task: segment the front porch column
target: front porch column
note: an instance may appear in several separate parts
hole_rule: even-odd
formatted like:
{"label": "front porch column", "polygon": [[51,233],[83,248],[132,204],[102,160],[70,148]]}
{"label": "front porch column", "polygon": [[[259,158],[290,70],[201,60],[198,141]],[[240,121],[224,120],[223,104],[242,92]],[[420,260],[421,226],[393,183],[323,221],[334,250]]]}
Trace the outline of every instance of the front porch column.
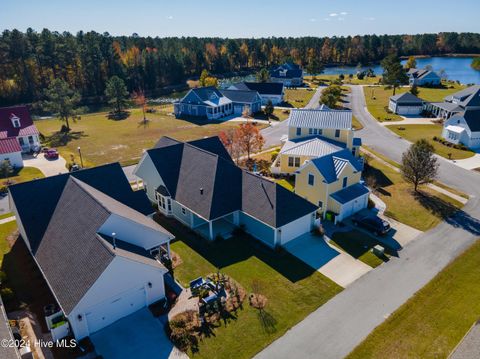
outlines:
{"label": "front porch column", "polygon": [[170,245],[170,241],[168,241],[167,244],[167,250],[168,258],[171,258]]}
{"label": "front porch column", "polygon": [[213,221],[209,221],[209,236],[210,240],[211,240],[215,239],[213,237]]}

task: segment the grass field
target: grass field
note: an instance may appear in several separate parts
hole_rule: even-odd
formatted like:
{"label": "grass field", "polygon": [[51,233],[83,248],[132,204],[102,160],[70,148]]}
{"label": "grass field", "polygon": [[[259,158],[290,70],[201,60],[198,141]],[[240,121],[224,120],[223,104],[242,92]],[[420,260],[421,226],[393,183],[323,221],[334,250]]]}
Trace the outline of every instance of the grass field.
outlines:
{"label": "grass field", "polygon": [[[378,84],[381,78],[380,76],[370,77],[366,77],[362,80],[358,79],[355,75],[351,78],[346,74],[343,82],[344,84],[361,85],[369,85]],[[322,82],[329,85],[333,81],[338,79],[340,75],[332,75],[320,74],[322,75],[315,76],[315,80],[312,76],[307,76],[304,78],[306,81],[310,81],[315,84],[319,82]]]}
{"label": "grass field", "polygon": [[[8,182],[11,184],[19,183],[29,181],[35,179],[44,177],[43,173],[39,169],[32,167],[22,167],[24,168],[15,169],[10,177],[8,177]],[[3,178],[4,179],[0,179],[0,188],[6,187],[7,183],[7,179]]]}
{"label": "grass field", "polygon": [[[393,90],[378,86],[369,86],[364,87],[364,91],[367,107],[370,113],[380,122],[387,121],[400,121],[404,119],[400,116],[392,113],[388,113],[385,109],[389,103],[389,99],[393,94]],[[418,88],[419,92],[418,97],[419,97],[426,101],[433,102],[441,102],[445,97],[465,88],[465,86],[448,83],[447,88],[436,89],[434,88]],[[400,94],[409,91],[409,87],[404,87],[396,89],[396,94]]]}
{"label": "grass field", "polygon": [[480,266],[478,265],[480,256],[480,241],[477,241],[474,245],[449,265],[429,283],[396,311],[382,324],[375,329],[347,358],[353,359],[414,358],[433,359],[440,358],[446,358],[455,347],[472,325],[480,316],[480,285]]}
{"label": "grass field", "polygon": [[259,312],[251,307],[246,299],[243,308],[236,316],[225,324],[222,322],[214,331],[212,336],[203,339],[199,345],[199,352],[190,357],[196,358],[250,358],[316,309],[342,290],[339,286],[293,256],[285,252],[278,253],[264,247],[257,241],[243,235],[227,240],[208,243],[174,221],[163,218],[159,222],[175,235],[177,240],[171,245],[172,250],[180,256],[182,262],[175,270],[175,277],[184,285],[196,278],[220,270],[233,278],[250,293],[253,281],[260,281],[261,291],[267,298],[267,304],[265,308],[265,316],[259,316]]}
{"label": "grass field", "polygon": [[284,101],[296,108],[301,108],[305,107],[313,96],[315,92],[315,90],[293,89],[285,89]]}
{"label": "grass field", "polygon": [[404,181],[400,173],[374,159],[370,161],[364,172],[365,178],[374,177],[378,188],[376,193],[387,206],[385,214],[390,217],[398,221],[423,231],[429,230],[437,225],[446,218],[463,206],[461,203],[428,187],[424,186],[420,188],[420,193],[414,193],[412,185]]}
{"label": "grass field", "polygon": [[4,255],[10,251],[10,246],[7,240],[7,237],[15,231],[17,230],[17,228],[16,221],[11,221],[0,225],[0,267],[1,269]]}
{"label": "grass field", "polygon": [[475,153],[471,151],[467,150],[456,149],[452,147],[449,147],[439,142],[433,140],[433,136],[441,137],[443,126],[441,125],[420,125],[392,125],[386,126],[393,132],[411,142],[415,142],[421,139],[426,139],[433,145],[435,152],[442,157],[449,158],[449,154],[451,154],[451,159],[462,159],[472,157]]}
{"label": "grass field", "polygon": [[84,163],[88,166],[98,165],[118,161],[124,164],[133,163],[141,158],[143,150],[151,148],[161,136],[167,135],[180,140],[189,140],[216,135],[223,130],[236,127],[240,123],[215,123],[199,120],[192,121],[177,119],[171,115],[172,107],[162,108],[156,106],[157,112],[152,114],[147,114],[148,123],[144,124],[141,110],[132,108],[129,118],[122,120],[110,120],[105,112],[83,115],[80,121],[71,124],[72,130],[67,137],[59,133],[62,123],[56,119],[40,120],[35,122],[38,129],[46,138],[47,146],[56,147],[64,158],[69,161],[72,154],[78,159],[77,147],[81,146]]}
{"label": "grass field", "polygon": [[383,260],[371,252],[372,248],[379,243],[376,239],[362,232],[353,230],[349,232],[336,232],[333,234],[331,243],[348,253],[355,258],[374,268],[378,266],[388,259],[386,256]]}

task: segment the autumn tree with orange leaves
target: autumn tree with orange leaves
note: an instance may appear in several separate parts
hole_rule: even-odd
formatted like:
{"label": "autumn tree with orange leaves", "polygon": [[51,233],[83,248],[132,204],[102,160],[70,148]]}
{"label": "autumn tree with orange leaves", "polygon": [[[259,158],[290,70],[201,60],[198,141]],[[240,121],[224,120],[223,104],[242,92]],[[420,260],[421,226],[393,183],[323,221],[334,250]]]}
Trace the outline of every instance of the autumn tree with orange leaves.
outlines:
{"label": "autumn tree with orange leaves", "polygon": [[240,153],[247,154],[247,160],[250,160],[251,153],[261,151],[265,141],[257,126],[250,122],[239,125],[239,127],[233,130],[225,131],[221,132],[219,136],[222,142],[233,158],[238,158]]}
{"label": "autumn tree with orange leaves", "polygon": [[132,95],[132,98],[135,104],[141,108],[143,112],[143,122],[145,123],[147,122],[146,115],[147,100],[143,90],[140,89],[139,91],[134,91]]}

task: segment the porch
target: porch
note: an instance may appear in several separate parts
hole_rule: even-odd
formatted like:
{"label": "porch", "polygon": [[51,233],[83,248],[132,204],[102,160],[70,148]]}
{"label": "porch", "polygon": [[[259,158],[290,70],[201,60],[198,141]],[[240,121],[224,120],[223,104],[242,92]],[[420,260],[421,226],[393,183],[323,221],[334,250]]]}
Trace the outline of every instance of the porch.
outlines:
{"label": "porch", "polygon": [[231,238],[233,232],[238,226],[234,222],[235,214],[230,214],[215,220],[210,221],[206,221],[193,229],[203,237],[207,239],[213,240],[219,236],[225,239]]}
{"label": "porch", "polygon": [[233,114],[233,104],[231,103],[213,107],[207,107],[207,118],[210,119],[217,119]]}
{"label": "porch", "polygon": [[444,119],[448,119],[457,113],[461,112],[462,110],[457,104],[446,102],[441,102],[437,103],[429,103],[425,104],[424,109],[428,112],[434,115],[435,117]]}

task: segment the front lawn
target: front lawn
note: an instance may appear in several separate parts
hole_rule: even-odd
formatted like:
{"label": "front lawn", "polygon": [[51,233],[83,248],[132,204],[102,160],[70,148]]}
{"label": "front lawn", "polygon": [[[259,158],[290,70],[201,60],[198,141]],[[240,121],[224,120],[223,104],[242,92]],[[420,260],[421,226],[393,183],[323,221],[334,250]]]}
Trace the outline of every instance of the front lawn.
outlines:
{"label": "front lawn", "polygon": [[215,328],[212,336],[203,339],[199,345],[199,352],[190,357],[205,358],[251,358],[274,340],[280,337],[289,329],[342,290],[339,286],[295,257],[285,252],[275,252],[265,247],[257,241],[245,235],[240,236],[227,240],[210,243],[194,234],[174,220],[160,217],[159,222],[177,237],[170,248],[181,257],[182,262],[175,270],[175,276],[184,286],[196,278],[220,270],[241,284],[248,292],[252,290],[252,285],[255,281],[260,283],[261,293],[268,299],[263,316],[245,301],[243,309],[239,311],[237,316]]}
{"label": "front lawn", "polygon": [[[270,118],[270,120],[275,121],[282,121],[286,120],[289,116],[290,112],[290,110],[286,109],[281,109],[275,108],[273,113]],[[253,117],[254,119],[263,120],[268,120],[263,111],[256,113]]]}
{"label": "front lawn", "polygon": [[[10,251],[10,245],[8,241],[7,240],[8,236],[18,229],[17,228],[16,222],[15,220],[0,225],[0,268],[2,267],[2,263],[3,261],[4,255]],[[11,212],[7,215],[12,216]]]}
{"label": "front lawn", "polygon": [[[432,144],[436,153],[441,156],[448,159],[448,158],[456,160],[468,158],[474,156],[474,151],[457,149],[449,147],[439,142],[433,140],[434,135],[440,138],[443,129],[443,125],[435,125],[419,124],[417,125],[393,125],[385,126],[395,133],[411,142],[415,142],[421,139],[426,139]],[[450,153],[452,157],[448,157]]]}
{"label": "front lawn", "polygon": [[[352,78],[349,78],[349,75],[344,75],[343,84],[362,85],[371,85],[378,84],[381,79],[381,76],[366,77],[360,81],[355,74]],[[322,74],[315,76],[306,76],[304,79],[313,83],[314,84],[322,83],[325,84],[330,84],[335,80],[339,79],[339,75],[331,75]]]}
{"label": "front lawn", "polygon": [[480,241],[478,241],[449,265],[408,301],[396,311],[382,324],[375,329],[347,358],[352,359],[368,358],[372,359],[393,358],[447,358],[451,352],[470,328],[473,323],[479,319],[480,311],[480,278],[480,266],[478,265],[480,256]]}
{"label": "front lawn", "polygon": [[71,124],[72,131],[67,136],[59,133],[62,123],[56,119],[41,120],[35,121],[36,126],[45,138],[46,145],[57,148],[62,156],[69,162],[71,154],[75,156],[77,162],[79,162],[77,147],[81,146],[84,163],[89,166],[99,165],[107,163],[119,161],[125,164],[135,163],[142,156],[143,150],[151,148],[161,136],[170,136],[182,141],[196,139],[208,136],[218,135],[221,131],[238,126],[239,122],[220,123],[204,120],[197,120],[191,119],[187,120],[177,119],[171,114],[172,107],[151,106],[158,112],[146,114],[148,121],[144,124],[141,109],[131,109],[129,117],[123,120],[116,120],[108,119],[108,113],[102,112],[83,115],[80,121]]}
{"label": "front lawn", "polygon": [[347,232],[336,232],[332,235],[331,242],[334,245],[342,249],[353,257],[374,268],[388,260],[388,257],[380,258],[371,252],[371,250],[375,245],[379,244],[383,247],[385,246],[374,238],[362,232],[355,230]]}
{"label": "front lawn", "polygon": [[296,108],[302,108],[306,106],[315,93],[315,90],[311,89],[285,89],[284,101],[288,103],[292,106]]}
{"label": "front lawn", "polygon": [[464,205],[451,198],[428,187],[424,186],[420,187],[420,193],[415,193],[411,184],[404,181],[400,173],[374,159],[370,160],[364,171],[365,178],[371,177],[375,179],[377,189],[375,193],[388,206],[384,214],[402,223],[423,231],[429,230],[437,225],[446,218],[450,216]]}
{"label": "front lawn", "polygon": [[293,192],[294,191],[295,183],[295,179],[293,178],[291,179],[280,179],[276,180],[276,183]]}
{"label": "front lawn", "polygon": [[14,170],[12,174],[7,178],[9,179],[4,178],[0,179],[1,183],[0,184],[0,188],[4,188],[7,184],[13,184],[25,182],[40,178],[44,178],[44,174],[38,169],[33,167],[25,167],[19,168]]}

